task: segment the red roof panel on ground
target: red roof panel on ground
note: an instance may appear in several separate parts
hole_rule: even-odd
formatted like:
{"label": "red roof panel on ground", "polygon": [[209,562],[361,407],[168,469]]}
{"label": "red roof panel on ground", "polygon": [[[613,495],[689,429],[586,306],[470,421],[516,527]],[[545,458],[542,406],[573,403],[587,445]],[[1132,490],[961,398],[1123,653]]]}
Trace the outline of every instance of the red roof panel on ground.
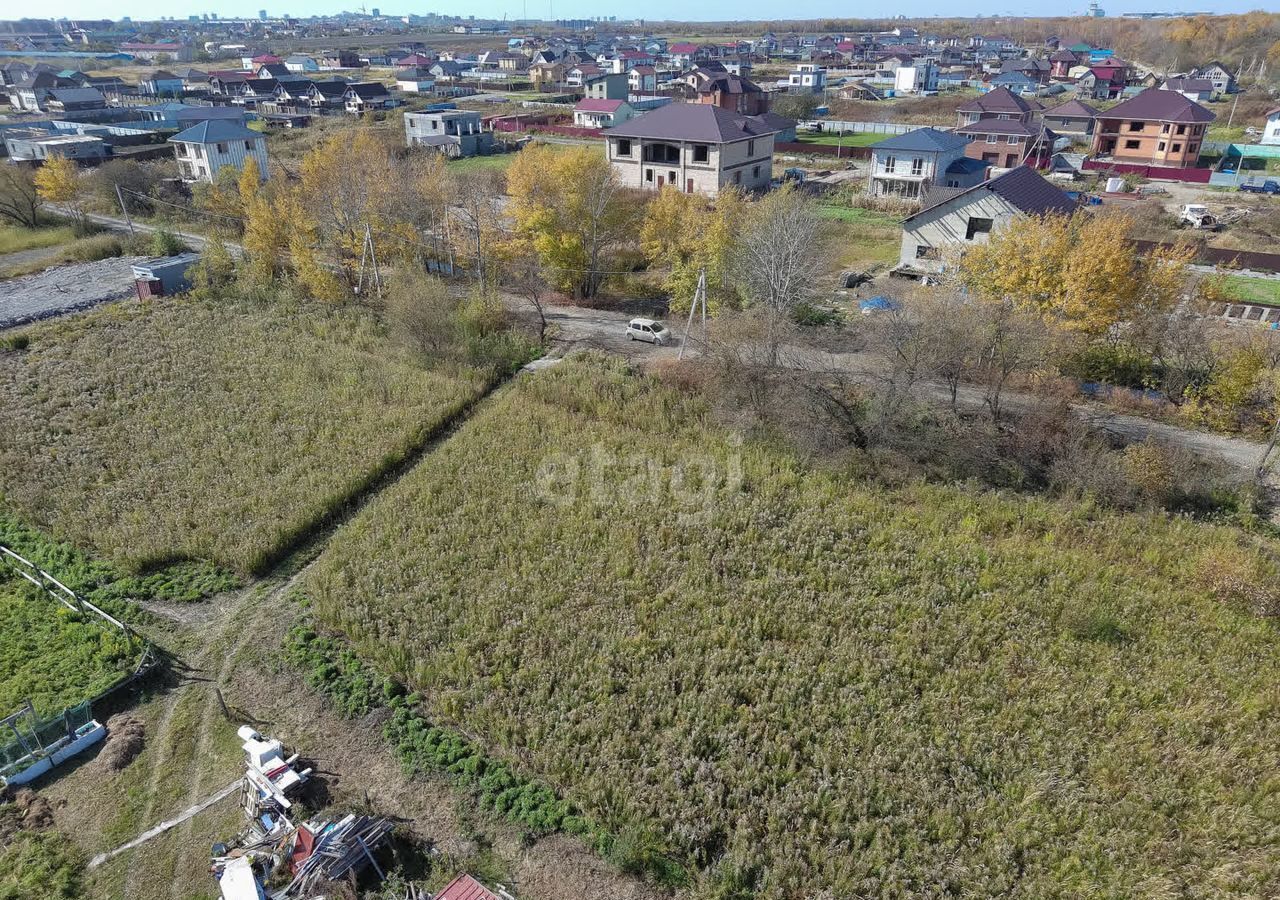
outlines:
{"label": "red roof panel on ground", "polygon": [[442,889],[436,896],[436,900],[500,900],[497,896],[467,874],[461,874]]}

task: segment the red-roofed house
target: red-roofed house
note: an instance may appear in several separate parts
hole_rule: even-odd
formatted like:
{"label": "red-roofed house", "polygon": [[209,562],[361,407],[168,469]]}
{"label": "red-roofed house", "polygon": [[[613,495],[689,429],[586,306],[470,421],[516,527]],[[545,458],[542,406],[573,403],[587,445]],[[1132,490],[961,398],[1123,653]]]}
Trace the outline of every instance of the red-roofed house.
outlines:
{"label": "red-roofed house", "polygon": [[410,69],[422,67],[428,67],[437,61],[433,58],[429,57],[417,53],[413,53],[399,59],[396,63],[396,68],[405,68]]}
{"label": "red-roofed house", "polygon": [[255,68],[262,65],[274,65],[283,63],[284,60],[278,56],[270,54],[263,54],[255,57],[251,60]]}
{"label": "red-roofed house", "polygon": [[683,42],[672,44],[668,47],[667,55],[672,63],[681,67],[688,66],[698,54],[698,46],[692,43]]}
{"label": "red-roofed house", "polygon": [[591,128],[607,128],[622,124],[634,116],[635,112],[625,100],[615,100],[587,98],[580,101],[574,106],[574,125],[578,127]]}
{"label": "red-roofed house", "polygon": [[486,888],[469,875],[461,874],[442,889],[435,896],[435,900],[499,900],[498,896]]}

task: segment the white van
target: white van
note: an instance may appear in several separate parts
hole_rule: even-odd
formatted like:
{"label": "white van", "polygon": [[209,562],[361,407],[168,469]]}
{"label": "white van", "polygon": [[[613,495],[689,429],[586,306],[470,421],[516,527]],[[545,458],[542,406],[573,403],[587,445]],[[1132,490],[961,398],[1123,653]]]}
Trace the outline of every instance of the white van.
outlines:
{"label": "white van", "polygon": [[626,329],[626,334],[630,340],[637,340],[646,341],[660,346],[667,344],[670,339],[671,333],[661,322],[645,318],[634,318],[629,323]]}

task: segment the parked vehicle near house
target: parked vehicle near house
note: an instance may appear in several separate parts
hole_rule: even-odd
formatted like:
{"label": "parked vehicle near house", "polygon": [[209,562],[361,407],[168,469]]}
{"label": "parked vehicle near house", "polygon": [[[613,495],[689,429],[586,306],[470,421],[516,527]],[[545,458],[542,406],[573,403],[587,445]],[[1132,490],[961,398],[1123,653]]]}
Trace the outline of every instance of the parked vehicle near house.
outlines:
{"label": "parked vehicle near house", "polygon": [[1275,179],[1268,179],[1261,183],[1243,183],[1239,186],[1239,190],[1243,192],[1258,193],[1273,195],[1280,195],[1280,182]]}
{"label": "parked vehicle near house", "polygon": [[662,323],[655,320],[643,318],[634,318],[629,323],[626,329],[628,339],[646,341],[662,347],[670,341],[670,332]]}

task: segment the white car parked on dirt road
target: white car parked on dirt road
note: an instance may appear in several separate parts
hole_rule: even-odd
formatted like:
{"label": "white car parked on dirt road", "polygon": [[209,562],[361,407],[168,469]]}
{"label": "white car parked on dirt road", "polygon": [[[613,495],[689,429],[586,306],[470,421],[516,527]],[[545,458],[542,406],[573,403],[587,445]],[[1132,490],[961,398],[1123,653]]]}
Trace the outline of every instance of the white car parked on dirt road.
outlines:
{"label": "white car parked on dirt road", "polygon": [[670,331],[661,323],[652,319],[640,318],[634,318],[629,323],[626,329],[626,334],[629,339],[645,341],[661,346],[667,344],[670,339]]}

